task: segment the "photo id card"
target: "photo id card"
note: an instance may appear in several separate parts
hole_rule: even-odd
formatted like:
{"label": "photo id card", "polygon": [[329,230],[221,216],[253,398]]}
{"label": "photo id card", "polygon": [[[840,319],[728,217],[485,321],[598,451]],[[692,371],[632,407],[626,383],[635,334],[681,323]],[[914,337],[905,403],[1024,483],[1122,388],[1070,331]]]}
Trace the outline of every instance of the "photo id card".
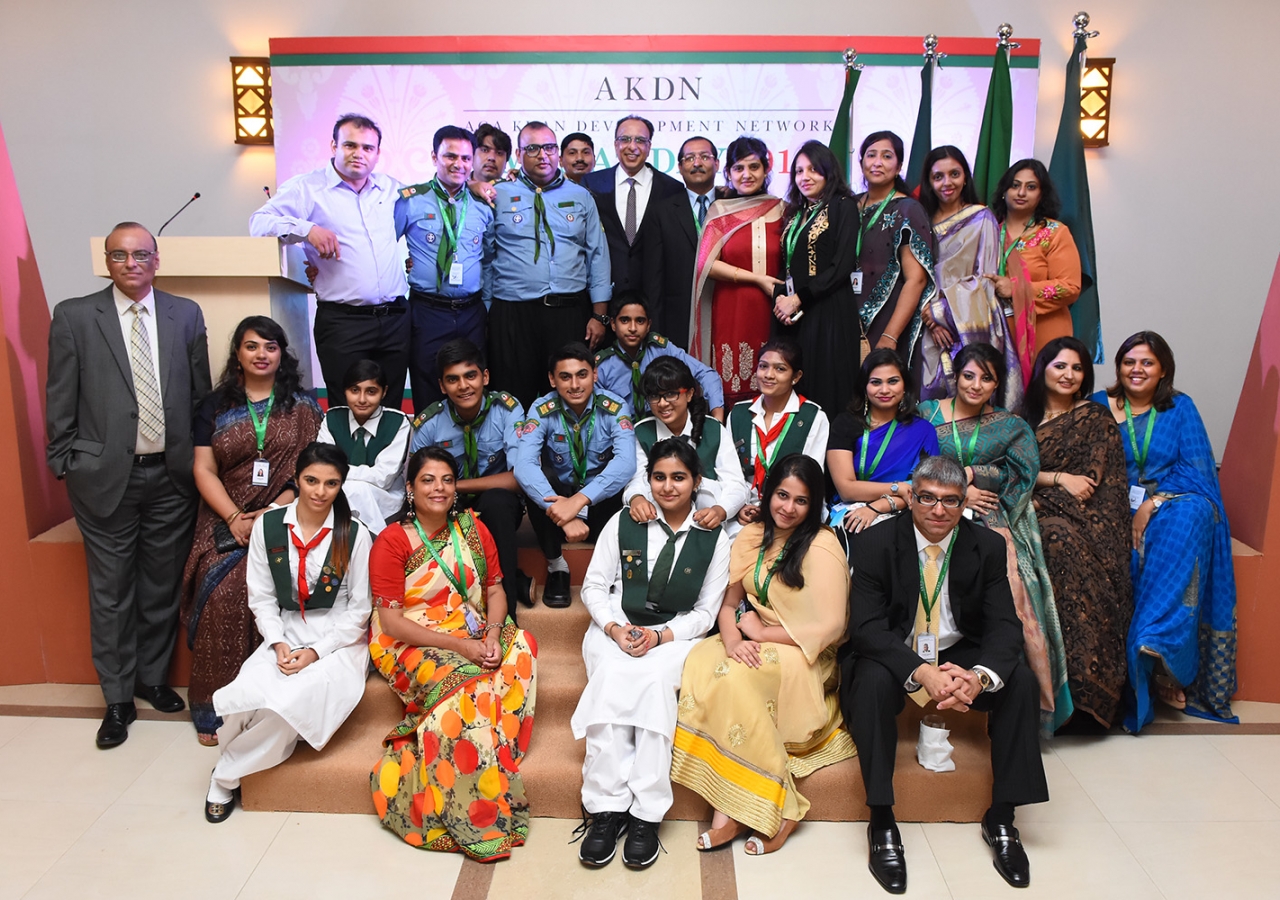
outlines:
{"label": "photo id card", "polygon": [[933,665],[937,664],[938,656],[937,635],[928,632],[916,634],[916,652],[918,656],[927,662]]}
{"label": "photo id card", "polygon": [[1146,499],[1146,492],[1145,488],[1139,485],[1134,485],[1129,488],[1129,498],[1131,510],[1136,511]]}
{"label": "photo id card", "polygon": [[256,459],[253,464],[251,485],[256,486],[266,486],[269,484],[270,472],[270,462],[264,459]]}
{"label": "photo id card", "polygon": [[862,294],[863,273],[859,270],[855,270],[850,275],[850,279],[853,292],[856,296]]}
{"label": "photo id card", "polygon": [[787,275],[785,282],[785,287],[787,296],[791,296],[795,295],[794,281],[792,275]]}
{"label": "photo id card", "polygon": [[463,282],[463,267],[460,261],[454,260],[450,267],[449,278],[449,284],[452,286],[460,286]]}

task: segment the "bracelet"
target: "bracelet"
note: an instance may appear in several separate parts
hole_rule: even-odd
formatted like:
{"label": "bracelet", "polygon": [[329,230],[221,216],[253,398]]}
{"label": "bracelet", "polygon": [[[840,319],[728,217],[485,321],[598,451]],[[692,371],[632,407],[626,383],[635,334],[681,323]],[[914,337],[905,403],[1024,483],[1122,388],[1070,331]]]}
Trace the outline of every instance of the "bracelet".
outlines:
{"label": "bracelet", "polygon": [[739,283],[739,276],[740,268],[734,266],[731,273],[733,282],[735,283]]}
{"label": "bracelet", "polygon": [[228,517],[225,521],[228,526],[229,526],[238,518],[243,514],[243,510],[237,508],[235,512]]}
{"label": "bracelet", "polygon": [[485,634],[495,629],[502,629],[502,623],[490,623],[485,626],[482,633]]}
{"label": "bracelet", "polygon": [[889,334],[885,333],[886,334],[882,334],[882,338],[886,338],[890,340],[897,346],[898,344],[898,338]]}
{"label": "bracelet", "polygon": [[604,630],[607,637],[613,639],[612,633],[610,629],[619,627],[617,622],[610,622],[605,626]]}
{"label": "bracelet", "polygon": [[1062,472],[1055,472],[1052,483],[1054,487],[1059,485],[1059,480]]}

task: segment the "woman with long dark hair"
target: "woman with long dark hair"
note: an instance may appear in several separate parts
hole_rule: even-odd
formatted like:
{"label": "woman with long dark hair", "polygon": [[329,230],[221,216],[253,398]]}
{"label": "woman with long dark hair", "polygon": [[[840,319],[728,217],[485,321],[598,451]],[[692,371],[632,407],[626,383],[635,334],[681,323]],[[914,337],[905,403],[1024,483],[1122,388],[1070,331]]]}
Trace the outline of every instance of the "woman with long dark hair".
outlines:
{"label": "woman with long dark hair", "polygon": [[220,758],[212,774],[205,805],[205,818],[213,824],[225,820],[235,807],[235,792],[244,776],[276,766],[288,759],[300,740],[321,751],[362,698],[367,670],[365,639],[370,610],[368,559],[371,542],[370,531],[353,519],[343,489],[350,468],[344,453],[333,445],[317,442],[308,445],[298,457],[295,470],[298,498],[286,506],[274,507],[255,519],[250,539],[247,568],[247,603],[263,642],[244,663],[234,681],[214,693],[213,707],[224,723],[219,730]]}
{"label": "woman with long dark hair", "polygon": [[311,393],[301,387],[298,364],[282,327],[269,317],[256,316],[243,319],[233,333],[225,366],[214,392],[199,405],[194,416],[195,479],[202,501],[196,522],[193,545],[184,570],[180,613],[193,659],[188,699],[199,741],[213,747],[221,721],[213,709],[213,693],[230,682],[259,643],[246,598],[246,552],[255,520],[272,505],[285,505],[298,498],[293,466],[303,448],[316,439],[321,419],[320,409]]}
{"label": "woman with long dark hair", "polygon": [[766,482],[760,520],[743,529],[732,546],[728,587],[718,615],[719,635],[700,643],[687,657],[681,682],[671,779],[699,793],[715,810],[710,829],[698,837],[698,850],[711,850],[751,831],[746,850],[752,856],[779,850],[810,808],[807,799],[797,790],[796,779],[856,754],[834,697],[837,645],[843,641],[847,621],[849,573],[846,557],[832,530],[822,523],[823,470],[816,461],[802,454],[791,454],[772,467]]}

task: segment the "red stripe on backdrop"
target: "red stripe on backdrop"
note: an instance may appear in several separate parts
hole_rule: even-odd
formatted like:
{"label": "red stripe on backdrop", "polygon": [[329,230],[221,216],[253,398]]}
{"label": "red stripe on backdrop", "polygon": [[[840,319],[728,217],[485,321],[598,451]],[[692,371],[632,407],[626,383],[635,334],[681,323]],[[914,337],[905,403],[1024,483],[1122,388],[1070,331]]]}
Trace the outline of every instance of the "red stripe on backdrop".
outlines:
{"label": "red stripe on backdrop", "polygon": [[[709,36],[687,35],[612,36],[507,36],[332,37],[272,38],[269,43],[271,55],[402,53],[482,53],[536,51],[545,52],[753,52],[842,51],[851,45],[862,55],[921,53],[921,37],[821,36]],[[939,50],[956,55],[986,55],[995,52],[995,38],[939,37]],[[1040,39],[1020,38],[1021,46],[1011,52],[1018,57],[1039,56]]]}

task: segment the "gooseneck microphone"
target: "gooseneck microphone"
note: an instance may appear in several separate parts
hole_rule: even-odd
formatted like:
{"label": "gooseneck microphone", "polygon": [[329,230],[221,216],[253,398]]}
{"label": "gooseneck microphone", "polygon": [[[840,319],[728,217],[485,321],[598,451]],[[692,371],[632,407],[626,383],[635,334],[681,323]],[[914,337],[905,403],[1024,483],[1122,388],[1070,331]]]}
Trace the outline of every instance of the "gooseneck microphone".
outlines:
{"label": "gooseneck microphone", "polygon": [[161,226],[156,235],[158,237],[162,234],[165,228],[192,203],[201,197],[200,193],[196,191],[190,199]]}

